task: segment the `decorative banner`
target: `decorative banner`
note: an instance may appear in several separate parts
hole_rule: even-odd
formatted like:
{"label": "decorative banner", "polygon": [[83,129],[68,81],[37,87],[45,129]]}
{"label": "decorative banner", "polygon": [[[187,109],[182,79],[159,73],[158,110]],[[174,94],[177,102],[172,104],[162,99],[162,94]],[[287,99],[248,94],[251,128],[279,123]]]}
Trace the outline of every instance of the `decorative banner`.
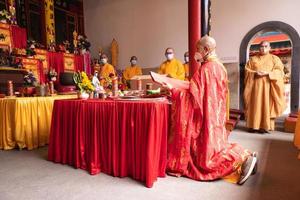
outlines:
{"label": "decorative banner", "polygon": [[55,28],[54,11],[54,0],[47,0],[43,1],[45,2],[44,6],[45,10],[45,15],[46,33],[46,37],[48,47],[51,43],[55,43]]}
{"label": "decorative banner", "polygon": [[5,48],[10,49],[12,44],[11,40],[11,36],[10,25],[6,24],[0,23],[0,47],[4,47]]}
{"label": "decorative banner", "polygon": [[117,41],[114,39],[113,38],[111,45],[111,64],[115,67],[117,67],[118,63],[118,62],[119,46]]}
{"label": "decorative banner", "polygon": [[43,69],[44,73],[48,73],[48,65],[47,54],[48,52],[46,50],[42,49],[35,49],[36,56],[35,54],[34,58],[42,61]]}
{"label": "decorative banner", "polygon": [[75,59],[74,54],[70,54],[64,53],[64,71],[68,72],[72,72],[76,71],[75,68]]}
{"label": "decorative banner", "polygon": [[23,68],[27,70],[28,71],[32,71],[32,72],[37,79],[39,81],[40,81],[39,70],[39,64],[38,60],[29,58],[22,58],[22,60]]}

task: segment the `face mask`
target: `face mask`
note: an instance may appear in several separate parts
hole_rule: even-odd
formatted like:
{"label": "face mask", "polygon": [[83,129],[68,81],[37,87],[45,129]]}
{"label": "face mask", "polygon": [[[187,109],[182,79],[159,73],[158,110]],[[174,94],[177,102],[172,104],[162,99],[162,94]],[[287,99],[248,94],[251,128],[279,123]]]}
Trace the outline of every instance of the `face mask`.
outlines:
{"label": "face mask", "polygon": [[107,63],[107,59],[105,58],[103,58],[99,61],[103,64],[106,64]]}
{"label": "face mask", "polygon": [[203,58],[203,56],[198,52],[196,52],[194,56],[194,59],[197,60],[195,61],[200,63],[204,61]]}
{"label": "face mask", "polygon": [[189,57],[187,56],[185,57],[184,58],[185,62],[188,63],[189,61]]}
{"label": "face mask", "polygon": [[167,54],[165,55],[167,59],[168,60],[172,60],[174,58],[174,54],[172,52],[171,54]]}
{"label": "face mask", "polygon": [[137,64],[137,60],[131,60],[131,64],[134,65],[136,65]]}

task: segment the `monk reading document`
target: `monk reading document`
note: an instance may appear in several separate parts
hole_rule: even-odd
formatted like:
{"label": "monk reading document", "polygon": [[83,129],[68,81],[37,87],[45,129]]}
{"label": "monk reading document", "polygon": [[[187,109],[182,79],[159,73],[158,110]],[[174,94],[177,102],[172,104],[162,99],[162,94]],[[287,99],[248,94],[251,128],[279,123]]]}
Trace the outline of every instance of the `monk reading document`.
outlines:
{"label": "monk reading document", "polygon": [[216,44],[214,39],[208,36],[204,36],[197,44],[197,60],[201,61],[201,66],[193,76],[190,82],[183,81],[156,76],[156,74],[151,73],[153,80],[160,83],[171,90],[172,96],[172,121],[171,132],[168,139],[168,153],[167,170],[168,174],[176,176],[185,176],[196,180],[205,181],[223,178],[235,183],[242,184],[247,180],[249,176],[255,172],[257,158],[256,154],[244,149],[240,145],[228,143],[228,134],[225,128],[226,115],[227,77],[226,70],[216,57],[215,50]]}

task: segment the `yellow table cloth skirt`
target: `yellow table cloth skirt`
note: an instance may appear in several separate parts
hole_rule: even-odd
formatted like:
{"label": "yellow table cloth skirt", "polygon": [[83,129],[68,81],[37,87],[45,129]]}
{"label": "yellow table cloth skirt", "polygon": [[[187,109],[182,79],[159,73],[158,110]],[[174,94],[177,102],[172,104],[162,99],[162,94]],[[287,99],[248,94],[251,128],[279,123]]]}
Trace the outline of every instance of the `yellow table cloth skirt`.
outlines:
{"label": "yellow table cloth skirt", "polygon": [[17,147],[21,149],[26,148],[30,150],[48,144],[48,140],[50,131],[50,127],[52,115],[52,111],[53,105],[55,99],[63,99],[76,98],[76,95],[60,95],[62,96],[44,97],[32,97],[12,98],[8,98],[0,99],[0,113],[1,111],[0,119],[0,149],[8,150]]}

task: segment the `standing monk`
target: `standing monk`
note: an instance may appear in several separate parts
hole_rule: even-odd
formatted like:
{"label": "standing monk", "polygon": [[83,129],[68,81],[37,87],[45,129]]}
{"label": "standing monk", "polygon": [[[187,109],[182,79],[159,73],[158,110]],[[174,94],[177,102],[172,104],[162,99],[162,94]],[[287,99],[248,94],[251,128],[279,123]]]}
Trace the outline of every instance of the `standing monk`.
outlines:
{"label": "standing monk", "polygon": [[244,99],[245,109],[246,125],[249,129],[249,132],[253,132],[257,131],[261,133],[266,133],[270,130],[274,130],[275,123],[274,122],[275,118],[281,115],[285,109],[284,86],[284,67],[280,59],[276,56],[269,53],[270,49],[270,43],[266,41],[262,41],[260,44],[260,54],[256,56],[251,57],[247,63],[245,67],[245,80]]}
{"label": "standing monk", "polygon": [[170,175],[181,176],[186,176],[195,180],[205,181],[214,180],[222,178],[228,179],[234,177],[236,183],[243,184],[254,171],[256,164],[256,154],[244,149],[236,144],[228,143],[228,134],[225,127],[226,119],[227,78],[226,70],[215,54],[216,42],[212,37],[203,36],[197,44],[197,52],[194,59],[201,61],[201,66],[195,73],[192,78],[188,89],[173,88],[169,83],[162,83],[171,90],[172,96],[172,122],[171,133],[169,137],[167,171]]}

